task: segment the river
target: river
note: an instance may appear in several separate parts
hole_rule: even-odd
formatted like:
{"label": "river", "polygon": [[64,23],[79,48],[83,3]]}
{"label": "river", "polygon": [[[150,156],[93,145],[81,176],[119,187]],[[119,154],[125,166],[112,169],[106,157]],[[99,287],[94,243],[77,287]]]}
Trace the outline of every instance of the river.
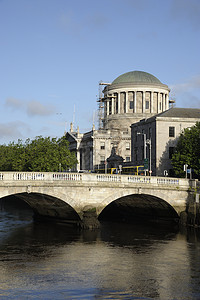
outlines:
{"label": "river", "polygon": [[104,223],[99,230],[89,231],[83,231],[59,224],[37,223],[32,222],[32,214],[27,208],[11,209],[3,207],[0,213],[0,299],[108,299],[200,299],[200,239],[199,231],[194,229],[180,229],[165,225],[155,224],[149,225]]}

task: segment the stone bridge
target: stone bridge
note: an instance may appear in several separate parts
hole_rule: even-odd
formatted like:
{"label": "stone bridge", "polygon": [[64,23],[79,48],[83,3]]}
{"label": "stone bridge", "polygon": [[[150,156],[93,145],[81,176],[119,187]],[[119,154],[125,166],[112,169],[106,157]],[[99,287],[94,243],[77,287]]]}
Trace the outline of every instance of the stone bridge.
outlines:
{"label": "stone bridge", "polygon": [[[197,181],[192,180],[177,178],[146,176],[118,175],[104,174],[78,173],[57,173],[35,172],[0,172],[0,197],[1,201],[5,201],[10,197],[23,200],[31,207],[36,217],[40,217],[72,223],[81,224],[86,223],[85,227],[90,227],[90,214],[101,220],[119,219],[126,220],[137,218],[139,215],[146,218],[150,215],[154,218],[179,218],[180,214],[185,211],[188,203],[194,199],[193,191]],[[95,220],[92,225],[95,227]]]}

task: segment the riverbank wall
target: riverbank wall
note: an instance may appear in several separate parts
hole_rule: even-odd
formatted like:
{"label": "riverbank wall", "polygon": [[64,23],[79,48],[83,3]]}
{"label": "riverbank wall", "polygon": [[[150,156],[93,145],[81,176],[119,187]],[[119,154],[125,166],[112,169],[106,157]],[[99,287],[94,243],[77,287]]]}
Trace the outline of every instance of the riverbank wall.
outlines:
{"label": "riverbank wall", "polygon": [[193,203],[189,203],[187,211],[187,225],[196,227],[200,227],[200,204],[199,202],[195,202]]}
{"label": "riverbank wall", "polygon": [[192,200],[190,200],[187,206],[186,211],[181,213],[180,216],[180,223],[183,225],[195,227],[200,227],[200,182],[198,181],[194,181],[194,186],[192,190],[191,189],[192,196],[193,194]]}

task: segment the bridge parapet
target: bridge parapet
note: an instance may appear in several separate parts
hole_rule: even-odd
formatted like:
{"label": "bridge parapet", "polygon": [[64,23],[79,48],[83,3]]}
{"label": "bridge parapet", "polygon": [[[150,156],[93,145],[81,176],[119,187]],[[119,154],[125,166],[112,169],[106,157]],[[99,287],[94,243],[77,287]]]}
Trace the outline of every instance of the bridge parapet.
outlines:
{"label": "bridge parapet", "polygon": [[[137,176],[131,175],[109,174],[85,173],[49,172],[0,172],[0,199],[11,195],[15,195],[25,201],[41,216],[45,216],[54,218],[67,219],[74,218],[73,209],[81,219],[84,219],[84,214],[91,210],[93,213],[95,208],[97,216],[101,213],[103,209],[114,201],[121,199],[122,202],[135,197],[138,202],[146,200],[156,204],[164,201],[174,208],[179,216],[182,212],[186,212],[186,207],[189,202],[194,203],[194,195],[200,194],[198,191],[199,185],[197,181],[184,178],[156,177],[154,176]],[[68,212],[71,217],[68,218]],[[200,200],[196,198],[196,202]]]}
{"label": "bridge parapet", "polygon": [[141,184],[159,186],[180,186],[188,188],[196,186],[196,181],[183,178],[156,177],[154,176],[143,176],[127,175],[113,174],[75,173],[53,172],[0,172],[0,182],[23,181],[44,181],[48,182],[61,181],[69,181],[86,183],[90,184],[91,183],[100,183],[100,182],[128,184],[130,183],[138,185]]}

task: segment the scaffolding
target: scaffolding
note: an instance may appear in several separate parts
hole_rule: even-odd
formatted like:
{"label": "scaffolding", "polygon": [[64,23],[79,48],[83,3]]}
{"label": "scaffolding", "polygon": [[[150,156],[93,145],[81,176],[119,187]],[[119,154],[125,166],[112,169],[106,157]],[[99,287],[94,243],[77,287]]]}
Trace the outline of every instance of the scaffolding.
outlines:
{"label": "scaffolding", "polygon": [[175,106],[176,101],[172,99],[170,99],[169,102],[169,107],[172,108]]}
{"label": "scaffolding", "polygon": [[97,101],[98,103],[98,125],[99,129],[103,129],[104,110],[104,101],[105,99],[103,94],[103,90],[110,85],[112,84],[110,83],[106,83],[102,81],[100,81],[99,84],[99,97]]}

